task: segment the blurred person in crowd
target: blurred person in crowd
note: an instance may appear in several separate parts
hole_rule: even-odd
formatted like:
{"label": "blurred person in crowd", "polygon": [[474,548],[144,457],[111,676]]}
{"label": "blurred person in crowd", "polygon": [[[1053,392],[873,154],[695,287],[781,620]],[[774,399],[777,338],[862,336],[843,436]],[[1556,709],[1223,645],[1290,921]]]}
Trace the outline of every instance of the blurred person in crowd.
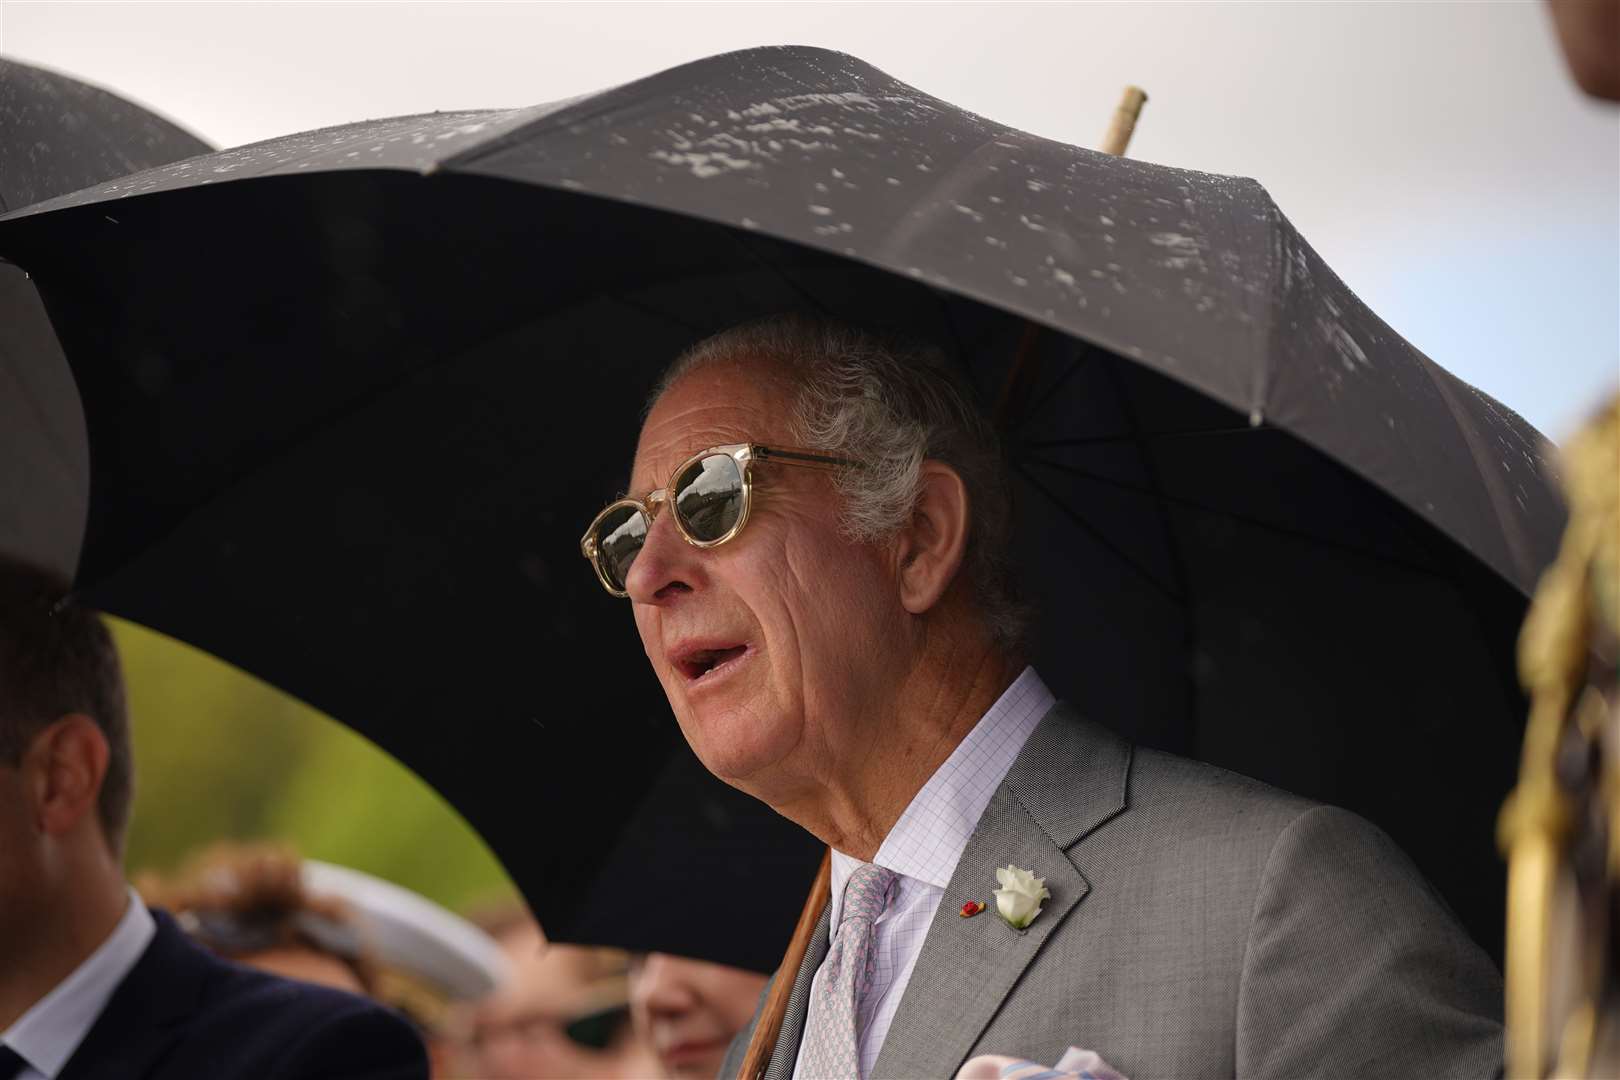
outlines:
{"label": "blurred person in crowd", "polygon": [[464,1074],[490,1080],[545,1080],[549,1078],[643,1078],[659,1075],[656,1059],[638,1037],[629,1019],[627,970],[629,957],[619,950],[547,943],[535,920],[522,908],[510,908],[475,920],[500,943],[511,969],[507,982],[472,1010],[467,1024]]}
{"label": "blurred person in crowd", "polygon": [[66,581],[0,556],[0,958],[0,1079],[51,1080],[266,1077],[425,1078],[428,1063],[421,1043],[404,1019],[356,995],[283,978],[224,961],[192,942],[165,911],[149,909],[123,878],[122,855],[133,790],[133,765],[122,675],[111,637],[97,614],[71,598]]}
{"label": "blurred person in crowd", "polygon": [[732,1039],[748,1024],[767,981],[766,976],[744,969],[656,952],[633,957],[629,968],[631,1017],[638,1032],[656,1055],[666,1078],[716,1078]]}
{"label": "blurred person in crowd", "polygon": [[142,875],[135,884],[146,903],[166,909],[192,938],[221,956],[277,975],[373,997],[377,975],[341,902],[310,894],[304,887],[299,856],[280,844],[226,844],[215,846],[192,858],[177,878],[167,881],[153,874]]}
{"label": "blurred person in crowd", "polygon": [[504,981],[510,969],[498,944],[479,928],[427,898],[384,879],[347,867],[302,858],[286,844],[262,843],[220,843],[194,856],[172,880],[143,874],[136,886],[148,903],[168,909],[191,936],[221,956],[274,973],[365,995],[406,1015],[426,1044],[434,1076],[451,1074],[456,1046],[454,1002],[481,1000]]}

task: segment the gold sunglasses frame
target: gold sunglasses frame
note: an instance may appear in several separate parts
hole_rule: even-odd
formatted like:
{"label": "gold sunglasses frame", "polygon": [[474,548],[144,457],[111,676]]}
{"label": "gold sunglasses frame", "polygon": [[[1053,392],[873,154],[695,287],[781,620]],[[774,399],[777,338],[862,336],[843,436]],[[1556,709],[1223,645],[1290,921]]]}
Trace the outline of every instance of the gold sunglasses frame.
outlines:
{"label": "gold sunglasses frame", "polygon": [[689,533],[678,512],[672,512],[672,519],[680,536],[689,544],[698,548],[713,548],[730,541],[741,531],[750,516],[752,501],[752,467],[757,462],[772,462],[831,471],[861,467],[859,462],[795,448],[776,447],[752,443],[718,445],[702,450],[683,460],[671,473],[664,486],[651,492],[644,498],[626,496],[608,504],[593,518],[580,540],[581,554],[590,561],[600,583],[609,594],[623,599],[629,593],[612,585],[602,566],[600,550],[596,541],[597,529],[608,515],[620,508],[632,507],[644,516],[649,534],[659,511],[669,500],[668,493],[676,478],[696,463],[713,456],[730,456],[736,464],[741,478],[742,505],[736,522],[721,536],[712,540],[700,540]]}

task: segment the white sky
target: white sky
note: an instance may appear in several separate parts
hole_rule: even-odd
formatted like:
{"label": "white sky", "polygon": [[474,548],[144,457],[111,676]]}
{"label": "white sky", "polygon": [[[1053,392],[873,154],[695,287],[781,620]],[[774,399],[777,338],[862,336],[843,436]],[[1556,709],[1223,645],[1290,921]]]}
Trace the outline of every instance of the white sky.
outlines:
{"label": "white sky", "polygon": [[1141,84],[1151,96],[1130,153],[1148,161],[1256,177],[1340,276],[1396,329],[1437,361],[1517,409],[1550,436],[1561,439],[1620,377],[1620,109],[1584,99],[1567,77],[1545,13],[1536,2],[908,4],[472,3],[71,3],[64,0],[0,0],[0,53],[88,80],[142,102],[223,147],[347,121],[433,110],[531,105],[621,83],[703,55],[761,44],[811,44],[850,52],[929,93],[1037,135],[1095,146],[1124,84]]}

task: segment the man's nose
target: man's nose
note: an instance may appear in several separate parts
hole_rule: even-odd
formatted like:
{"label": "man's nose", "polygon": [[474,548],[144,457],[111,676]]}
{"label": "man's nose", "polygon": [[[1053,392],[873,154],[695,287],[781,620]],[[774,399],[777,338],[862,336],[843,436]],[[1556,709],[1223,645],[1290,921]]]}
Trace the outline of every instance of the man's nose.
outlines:
{"label": "man's nose", "polygon": [[679,533],[668,508],[654,519],[643,544],[625,577],[625,589],[634,602],[648,604],[668,604],[678,596],[691,592],[702,583],[702,572],[698,549],[687,543]]}

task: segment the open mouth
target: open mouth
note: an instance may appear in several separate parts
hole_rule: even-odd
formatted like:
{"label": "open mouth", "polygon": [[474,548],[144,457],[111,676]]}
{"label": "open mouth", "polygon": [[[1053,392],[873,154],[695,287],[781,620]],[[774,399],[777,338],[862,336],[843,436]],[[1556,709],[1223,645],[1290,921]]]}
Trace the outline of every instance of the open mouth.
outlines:
{"label": "open mouth", "polygon": [[748,648],[744,643],[730,646],[697,649],[684,653],[676,662],[676,666],[689,681],[697,682],[710,678],[732,665],[746,653]]}

